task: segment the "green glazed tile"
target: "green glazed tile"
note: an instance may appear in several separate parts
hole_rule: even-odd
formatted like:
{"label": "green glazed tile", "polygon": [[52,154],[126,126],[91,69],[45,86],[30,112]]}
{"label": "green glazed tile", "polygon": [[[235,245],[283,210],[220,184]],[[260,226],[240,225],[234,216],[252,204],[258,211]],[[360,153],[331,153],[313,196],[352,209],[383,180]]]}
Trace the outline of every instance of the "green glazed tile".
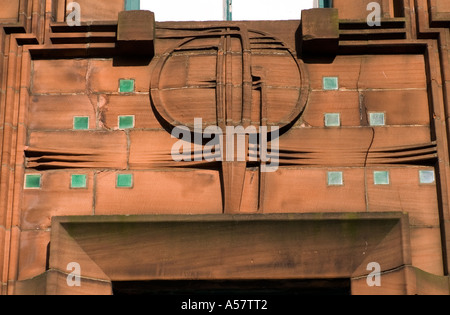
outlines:
{"label": "green glazed tile", "polygon": [[87,176],[85,175],[71,175],[71,188],[87,188]]}
{"label": "green glazed tile", "polygon": [[73,124],[73,129],[76,130],[88,130],[89,128],[89,117],[74,117]]}
{"label": "green glazed tile", "polygon": [[374,174],[374,184],[377,185],[389,185],[390,182],[389,177],[389,172],[387,171],[375,171]]}
{"label": "green glazed tile", "polygon": [[370,113],[369,116],[369,121],[371,126],[385,126],[385,114],[383,113]]}
{"label": "green glazed tile", "polygon": [[324,77],[323,80],[323,89],[326,90],[337,90],[339,89],[338,78],[336,77]]}
{"label": "green glazed tile", "polygon": [[431,184],[435,183],[435,173],[434,171],[430,171],[421,170],[419,173],[420,183],[423,184]]}
{"label": "green glazed tile", "polygon": [[328,113],[326,114],[325,115],[325,126],[328,127],[340,127],[341,123],[340,122],[340,114],[338,113]]}
{"label": "green glazed tile", "polygon": [[122,79],[121,78],[119,85],[119,89],[121,93],[130,93],[134,92],[135,89],[134,84],[135,83],[134,80]]}
{"label": "green glazed tile", "polygon": [[343,173],[341,172],[328,172],[328,185],[331,186],[339,186],[343,185]]}
{"label": "green glazed tile", "polygon": [[129,188],[133,187],[133,175],[131,174],[118,174],[117,177],[117,188]]}
{"label": "green glazed tile", "polygon": [[134,116],[119,116],[119,129],[129,129],[134,128]]}
{"label": "green glazed tile", "polygon": [[25,188],[30,189],[37,189],[41,188],[41,175],[37,174],[29,174],[25,175]]}

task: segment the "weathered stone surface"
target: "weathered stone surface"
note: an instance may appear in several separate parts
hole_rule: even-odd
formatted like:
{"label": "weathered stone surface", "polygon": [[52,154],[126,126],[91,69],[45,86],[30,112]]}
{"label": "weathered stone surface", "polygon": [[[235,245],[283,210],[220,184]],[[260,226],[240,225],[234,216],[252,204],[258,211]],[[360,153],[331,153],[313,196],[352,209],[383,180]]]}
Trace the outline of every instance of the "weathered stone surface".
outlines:
{"label": "weathered stone surface", "polygon": [[[32,133],[29,138],[29,144],[26,150],[28,157],[27,164],[29,168],[48,168],[52,169],[89,168],[106,168],[127,169],[127,135],[122,131],[103,131],[99,132],[91,131],[73,131],[51,132],[43,132],[37,131]],[[64,137],[60,136],[64,133]]]}
{"label": "weathered stone surface", "polygon": [[[50,266],[52,270],[63,270],[70,261],[79,261],[85,269],[84,277],[94,276],[93,271],[100,267],[105,275],[96,274],[96,279],[106,281],[164,279],[258,279],[262,277],[269,279],[320,277],[356,277],[367,273],[365,261],[377,258],[385,272],[410,262],[409,253],[401,249],[408,236],[403,229],[407,226],[406,216],[388,213],[377,215],[361,213],[352,215],[339,214],[299,215],[231,216],[227,215],[201,216],[127,216],[59,218],[54,221]],[[114,248],[116,255],[102,255],[103,248]],[[323,264],[316,264],[318,258]]]}
{"label": "weathered stone surface", "polygon": [[99,123],[100,127],[113,130],[118,128],[118,117],[122,115],[135,115],[135,128],[140,129],[163,129],[151,107],[151,102],[147,94],[141,95],[131,95],[127,96],[107,95],[101,94],[103,95],[99,95],[99,102],[98,100],[100,118]]}
{"label": "weathered stone surface", "polygon": [[324,127],[324,117],[325,113],[340,113],[340,118],[341,126],[346,127],[361,125],[361,114],[360,107],[354,105],[359,103],[360,94],[356,91],[322,91],[316,90],[311,93],[304,113],[299,123],[309,127]]}
{"label": "weathered stone surface", "polygon": [[339,44],[339,10],[330,8],[331,9],[317,9],[303,10],[301,16],[302,38],[301,37],[302,45],[302,53],[308,55],[308,54],[321,55],[335,55],[337,52]]}
{"label": "weathered stone surface", "polygon": [[81,93],[86,91],[86,77],[88,61],[84,60],[41,60],[37,61],[33,61],[34,65],[33,69],[34,73],[32,85],[32,90],[34,94],[74,93]]}
{"label": "weathered stone surface", "polygon": [[155,20],[155,16],[153,12],[147,11],[121,11],[118,17],[117,40],[118,49],[122,55],[133,56],[140,56],[153,57],[155,49],[155,27],[156,29]]}
{"label": "weathered stone surface", "polygon": [[[374,1],[368,0],[360,0],[356,1],[348,0],[333,0],[333,7],[339,10],[339,14],[340,19],[361,20],[366,21],[368,14],[372,12],[372,11],[367,10],[368,4]],[[386,18],[391,18],[395,17],[395,13],[394,6],[397,11],[401,11],[398,4],[401,1],[391,0],[382,0],[377,2],[381,8],[381,17]]]}
{"label": "weathered stone surface", "polygon": [[95,59],[90,60],[89,85],[89,90],[93,93],[100,93],[111,94],[119,92],[119,79],[133,79],[135,84],[135,93],[149,93],[150,77],[149,73],[151,70],[152,65],[127,67],[115,66],[112,59],[104,59],[100,60]]}
{"label": "weathered stone surface", "polygon": [[31,100],[28,114],[29,119],[28,128],[32,130],[73,130],[73,121],[75,116],[82,116],[89,117],[89,129],[96,129],[96,98],[89,97],[86,95],[39,95],[31,97]]}
{"label": "weathered stone surface", "polygon": [[[19,6],[19,0],[11,0],[13,1],[8,1],[4,3],[2,3],[2,8],[0,14],[0,24],[5,21],[1,21],[3,20],[18,20]],[[7,21],[5,22],[9,22],[11,21]]]}
{"label": "weathered stone surface", "polygon": [[[14,1],[3,5],[0,18],[0,294],[111,294],[113,280],[195,279],[326,278],[343,277],[351,282],[351,294],[449,294],[450,240],[448,125],[450,83],[449,62],[449,8],[446,0],[380,1],[382,26],[367,26],[369,0],[333,0],[333,9],[304,10],[302,20],[263,21],[155,22],[152,12],[124,11],[124,0],[102,1],[79,0],[82,10],[82,26],[71,27],[66,24],[66,1]],[[170,137],[173,126],[186,125],[192,130],[195,118],[202,118],[204,126],[282,126],[279,138],[273,138],[269,146],[279,143],[279,168],[273,173],[262,172],[266,162],[245,156],[243,161],[175,161],[170,153],[178,139]],[[67,264],[76,259],[82,266],[82,287],[67,287]],[[379,287],[367,287],[368,262],[381,262],[383,285]],[[25,188],[25,174],[41,174],[41,187]],[[333,171],[343,172],[343,185],[328,186],[327,173]],[[74,116],[89,117],[88,130],[74,130]],[[71,188],[71,175],[86,175],[86,188]],[[388,184],[375,184],[373,171],[388,171]],[[384,114],[384,126],[370,126],[370,113]],[[435,181],[419,183],[419,171],[434,171]],[[326,114],[340,114],[337,127],[324,126]],[[117,186],[118,175],[132,175],[130,188]],[[135,120],[119,129],[119,116],[132,116]],[[64,216],[60,224],[50,225],[55,216]],[[193,141],[185,140],[189,148],[194,149]],[[50,257],[46,250],[51,238]]]}
{"label": "weathered stone surface", "polygon": [[432,3],[436,2],[436,8],[438,12],[446,13],[450,13],[450,3],[449,3],[445,1],[440,1],[436,0],[438,1],[432,1]]}
{"label": "weathered stone surface", "polygon": [[[80,286],[76,286],[72,287],[67,286],[67,274],[65,273],[51,270],[46,273],[45,292],[46,295],[81,295],[79,296],[92,295],[100,296],[105,295],[112,295],[112,287],[110,282],[106,281],[99,281],[87,278],[81,278],[80,282]],[[65,286],[60,284],[65,283]],[[38,294],[44,294],[43,292]]]}
{"label": "weathered stone surface", "polygon": [[417,89],[417,90],[405,89],[401,90],[366,91],[362,93],[362,101],[366,112],[386,112],[386,125],[429,125],[430,123],[428,96],[426,90]]}
{"label": "weathered stone surface", "polygon": [[[89,215],[93,213],[94,209],[94,176],[93,172],[79,171],[55,171],[53,172],[46,172],[42,174],[42,188],[38,190],[25,190],[23,194],[22,205],[22,226],[26,229],[45,229],[50,227],[52,217],[77,214],[82,215]],[[70,186],[72,174],[81,174],[87,174],[87,189],[72,189]]]}
{"label": "weathered stone surface", "polygon": [[[116,172],[103,172],[96,175],[97,182],[95,200],[95,215],[140,214],[173,214],[177,213],[196,214],[220,214],[222,210],[221,192],[219,182],[219,173],[215,171],[197,170],[175,171],[139,171],[133,172],[133,188],[116,188]],[[120,173],[130,173],[125,170]]]}
{"label": "weathered stone surface", "polygon": [[444,271],[442,267],[442,260],[443,258],[440,231],[439,227],[411,227],[411,251],[413,266],[415,266],[419,269],[437,276],[444,276]]}
{"label": "weathered stone surface", "polygon": [[[7,232],[4,226],[0,226],[0,257],[4,257],[5,253],[6,238]],[[4,260],[0,260],[0,276],[4,279],[3,266],[4,268]],[[1,282],[5,281],[3,280],[2,280]]]}
{"label": "weathered stone surface", "polygon": [[[302,212],[306,213],[337,212],[342,212],[343,208],[347,212],[365,212],[364,169],[353,169],[345,171],[344,180],[344,186],[333,187],[327,186],[327,170],[321,169],[290,169],[286,168],[274,173],[267,174],[264,189],[263,204],[264,212],[271,213],[297,213]],[[293,193],[286,195],[281,193],[288,189]],[[340,169],[331,169],[330,167],[329,171],[340,171]]]}
{"label": "weathered stone surface", "polygon": [[[437,203],[436,190],[436,184],[428,184],[424,185],[419,183],[419,170],[429,170],[429,168],[418,167],[400,168],[385,168],[380,167],[376,168],[369,168],[367,171],[367,178],[369,211],[408,211],[411,225],[418,226],[438,227],[439,223],[439,207]],[[389,185],[374,185],[373,171],[389,170]]]}
{"label": "weathered stone surface", "polygon": [[147,11],[123,11],[119,13],[118,20],[118,24],[117,37],[118,41],[153,41],[155,38],[155,16],[153,12]]}
{"label": "weathered stone surface", "polygon": [[[178,125],[188,126],[192,131],[195,118],[202,118],[205,127],[211,125],[221,127],[253,124],[283,127],[290,124],[299,117],[305,106],[309,91],[306,71],[302,61],[297,59],[293,51],[282,42],[265,32],[249,30],[243,26],[237,26],[238,32],[224,27],[211,25],[202,32],[197,30],[192,33],[193,38],[187,38],[168,50],[156,60],[152,75],[151,88],[151,99],[157,112],[166,123],[174,127]],[[185,31],[174,26],[174,31]]]}
{"label": "weathered stone surface", "polygon": [[426,71],[423,55],[396,55],[392,56],[382,55],[377,56],[365,56],[362,62],[361,75],[358,84],[358,89],[426,89],[427,86]]}
{"label": "weathered stone surface", "polygon": [[448,277],[441,277],[433,275],[434,274],[427,273],[422,270],[413,267],[414,274],[416,279],[416,286],[415,286],[418,295],[450,295],[450,283]]}
{"label": "weathered stone surface", "polygon": [[376,286],[370,287],[367,283],[367,277],[363,277],[352,279],[352,294],[355,295],[403,295],[414,294],[412,288],[416,283],[410,284],[413,281],[408,274],[407,267],[403,267],[398,270],[392,271],[385,273],[381,273],[381,286]]}
{"label": "weathered stone surface", "polygon": [[21,231],[21,237],[18,280],[20,281],[32,279],[39,276],[44,273],[45,273],[48,262],[50,235],[50,231],[40,230]]}
{"label": "weathered stone surface", "polygon": [[[86,22],[111,21],[117,21],[118,13],[125,9],[125,0],[111,0],[107,2],[98,1],[82,0],[75,1],[80,4],[81,10],[81,21]],[[65,17],[70,13],[65,10]],[[65,9],[64,5],[61,6]],[[73,1],[67,1],[68,3]]]}

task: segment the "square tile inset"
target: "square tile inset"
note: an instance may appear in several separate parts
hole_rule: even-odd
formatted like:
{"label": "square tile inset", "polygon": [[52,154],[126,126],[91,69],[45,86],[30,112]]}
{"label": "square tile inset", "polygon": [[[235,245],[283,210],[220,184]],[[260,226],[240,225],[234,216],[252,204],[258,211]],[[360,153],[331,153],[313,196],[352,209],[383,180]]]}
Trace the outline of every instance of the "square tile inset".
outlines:
{"label": "square tile inset", "polygon": [[338,77],[323,77],[323,89],[326,90],[338,90],[339,88]]}
{"label": "square tile inset", "polygon": [[375,171],[374,174],[374,184],[377,185],[389,185],[390,183],[389,176],[389,172],[387,171]]}
{"label": "square tile inset", "polygon": [[89,128],[89,117],[74,117],[73,122],[73,129],[76,130],[88,130]]}
{"label": "square tile inset", "polygon": [[420,184],[434,184],[436,179],[435,178],[435,172],[431,170],[430,171],[422,170],[418,172],[420,173],[419,174]]}
{"label": "square tile inset", "polygon": [[134,128],[135,122],[135,116],[131,115],[129,116],[119,116],[119,120],[118,125],[119,123],[119,129],[130,129]]}
{"label": "square tile inset", "polygon": [[327,176],[328,186],[341,186],[344,184],[343,179],[343,172],[328,172]]}
{"label": "square tile inset", "polygon": [[134,92],[135,88],[135,81],[130,79],[121,79],[119,82],[119,89],[120,93],[130,93]]}
{"label": "square tile inset", "polygon": [[71,188],[79,189],[86,188],[87,188],[87,175],[71,175]]}
{"label": "square tile inset", "polygon": [[326,113],[325,116],[325,126],[328,127],[340,127],[341,125],[340,118],[340,114],[338,113]]}
{"label": "square tile inset", "polygon": [[386,124],[385,118],[385,113],[371,113],[370,112],[369,117],[370,126],[385,126]]}
{"label": "square tile inset", "polygon": [[25,177],[25,188],[28,189],[40,189],[41,187],[41,177],[43,177],[39,174],[26,174]]}
{"label": "square tile inset", "polygon": [[117,176],[116,187],[119,188],[132,188],[133,186],[133,175],[131,174],[118,174]]}

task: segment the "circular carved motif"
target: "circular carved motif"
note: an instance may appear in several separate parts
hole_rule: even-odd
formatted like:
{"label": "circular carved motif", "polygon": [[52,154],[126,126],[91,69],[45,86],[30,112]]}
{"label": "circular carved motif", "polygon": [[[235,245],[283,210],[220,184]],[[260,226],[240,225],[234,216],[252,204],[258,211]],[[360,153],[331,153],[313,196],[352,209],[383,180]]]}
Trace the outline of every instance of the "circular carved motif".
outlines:
{"label": "circular carved motif", "polygon": [[285,44],[267,33],[254,30],[249,30],[241,26],[222,26],[203,29],[180,30],[176,33],[182,39],[175,48],[169,50],[159,58],[152,74],[151,93],[152,102],[159,115],[172,126],[186,126],[193,130],[195,118],[201,118],[204,126],[216,125],[222,127],[231,125],[276,126],[282,128],[299,118],[305,107],[309,89],[307,76],[302,63]]}

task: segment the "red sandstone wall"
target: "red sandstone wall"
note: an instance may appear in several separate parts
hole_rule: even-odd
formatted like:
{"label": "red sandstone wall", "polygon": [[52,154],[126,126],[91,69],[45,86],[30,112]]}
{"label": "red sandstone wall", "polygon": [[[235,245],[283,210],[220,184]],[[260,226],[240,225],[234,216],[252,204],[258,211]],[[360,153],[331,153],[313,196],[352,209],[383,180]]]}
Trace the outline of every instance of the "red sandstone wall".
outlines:
{"label": "red sandstone wall", "polygon": [[[24,229],[41,229],[43,234],[48,234],[51,216],[74,215],[153,214],[205,214],[222,212],[222,199],[218,172],[202,170],[158,170],[152,162],[162,152],[167,154],[175,142],[157,121],[152,112],[148,92],[150,67],[113,67],[111,60],[88,59],[82,60],[33,60],[31,99],[29,114],[28,149],[34,151],[48,150],[62,153],[95,154],[96,158],[77,165],[68,158],[66,165],[75,169],[43,171],[42,190],[25,190],[22,201],[22,225]],[[361,98],[367,112],[378,111],[386,113],[388,127],[376,128],[371,150],[425,144],[431,141],[424,60],[422,56],[339,56],[330,64],[307,64],[310,81],[311,94],[302,119],[280,141],[281,148],[292,148],[316,151],[310,166],[284,167],[274,173],[267,174],[261,208],[266,213],[347,211],[352,212],[377,211],[408,211],[411,216],[414,237],[426,240],[426,244],[413,244],[414,265],[432,274],[442,274],[442,256],[439,244],[439,224],[436,185],[419,185],[418,171],[431,168],[416,166],[372,166],[364,169],[360,164],[372,139],[372,128],[360,128],[368,123],[361,115]],[[240,207],[244,213],[255,212],[259,193],[250,178],[253,170],[249,169],[244,194],[245,202],[249,207]],[[134,175],[133,189],[119,189],[115,187],[115,174],[128,171]],[[332,129],[323,127],[323,114],[329,112],[341,112],[342,128]],[[344,170],[344,187],[327,187],[326,175],[329,170]],[[136,93],[121,95],[118,91],[118,80],[125,77],[136,79]],[[70,189],[70,174],[89,174],[88,189]],[[118,130],[118,115],[136,115],[136,128],[128,131]],[[390,170],[390,186],[374,186],[373,170]],[[340,91],[323,91],[322,76],[339,76]],[[73,131],[73,116],[90,116],[90,131]],[[352,165],[350,156],[343,148],[360,152],[360,158]],[[26,263],[19,269],[19,279],[29,278],[28,267]],[[28,167],[43,165],[30,157]],[[34,249],[41,252],[47,246],[44,241]],[[29,261],[26,256],[37,254],[22,252],[22,261]]]}
{"label": "red sandstone wall", "polygon": [[[168,168],[160,163],[160,156],[169,154],[175,140],[164,130],[151,109],[150,96],[150,75],[158,58],[178,41],[163,38],[167,31],[161,23],[154,62],[146,66],[114,66],[112,58],[34,59],[8,35],[2,33],[0,40],[2,147],[0,234],[0,273],[3,284],[31,279],[45,273],[52,217],[71,215],[174,214],[219,214],[223,212],[223,194],[219,170],[191,168]],[[418,154],[439,154],[440,161],[445,160],[446,145],[440,137],[436,150],[436,126],[437,104],[448,104],[448,100],[430,88],[432,78],[443,67],[448,73],[448,60],[438,67],[430,62],[422,53],[396,54],[361,53],[352,55],[339,55],[327,62],[305,61],[305,68],[309,76],[309,96],[303,115],[280,140],[280,149],[295,151],[297,155],[277,172],[266,174],[262,187],[258,185],[261,176],[256,168],[246,168],[239,213],[272,213],[377,212],[390,211],[407,212],[410,217],[412,262],[415,267],[438,276],[444,275],[440,213],[446,194],[439,191],[436,183],[425,185],[419,183],[419,170],[436,170],[434,166],[415,165],[410,160],[398,161],[394,151],[414,150]],[[117,13],[123,6],[123,1],[116,1],[103,5],[90,1],[78,1],[87,9],[82,21],[115,21]],[[295,49],[298,21],[290,22],[250,22],[249,26],[271,32]],[[342,1],[334,0],[342,19],[361,19],[367,0],[350,6]],[[61,22],[65,14],[60,1],[52,7],[47,4],[27,12],[30,17],[33,10]],[[19,1],[10,1],[0,13],[0,23],[19,21]],[[368,127],[367,114],[373,111],[386,113],[386,127]],[[24,177],[26,173],[42,174],[41,189],[24,189]],[[327,185],[327,171],[344,171],[344,186],[333,187]],[[325,128],[323,114],[341,112],[341,128]],[[118,173],[133,173],[133,188],[116,188],[115,180]],[[374,185],[373,170],[389,170],[391,183],[386,186]],[[70,189],[71,174],[86,174],[88,179],[86,189]],[[118,130],[119,115],[135,115],[135,128],[128,130]],[[73,131],[73,116],[89,116],[89,131]],[[323,91],[323,76],[339,77],[339,91]],[[135,92],[119,93],[119,79],[135,79]],[[167,80],[175,79],[186,84],[191,77],[184,77],[175,66]],[[36,32],[39,38],[46,38],[35,21],[24,28]],[[391,4],[383,1],[383,17],[393,17]],[[435,6],[438,13],[450,12],[450,8],[443,0]],[[23,151],[32,153],[24,160]],[[447,171],[442,170],[442,177],[446,179]],[[1,293],[14,293],[11,288]],[[25,2],[20,2],[20,8],[25,8]]]}
{"label": "red sandstone wall", "polygon": [[[365,19],[370,12],[372,12],[373,8],[368,12],[367,8],[369,4],[375,1],[369,0],[333,0],[333,7],[339,9],[341,19]],[[383,18],[390,18],[399,17],[397,12],[401,12],[403,7],[403,0],[382,0],[375,3],[379,3],[381,8],[381,13]],[[399,15],[403,17],[403,14]]]}

